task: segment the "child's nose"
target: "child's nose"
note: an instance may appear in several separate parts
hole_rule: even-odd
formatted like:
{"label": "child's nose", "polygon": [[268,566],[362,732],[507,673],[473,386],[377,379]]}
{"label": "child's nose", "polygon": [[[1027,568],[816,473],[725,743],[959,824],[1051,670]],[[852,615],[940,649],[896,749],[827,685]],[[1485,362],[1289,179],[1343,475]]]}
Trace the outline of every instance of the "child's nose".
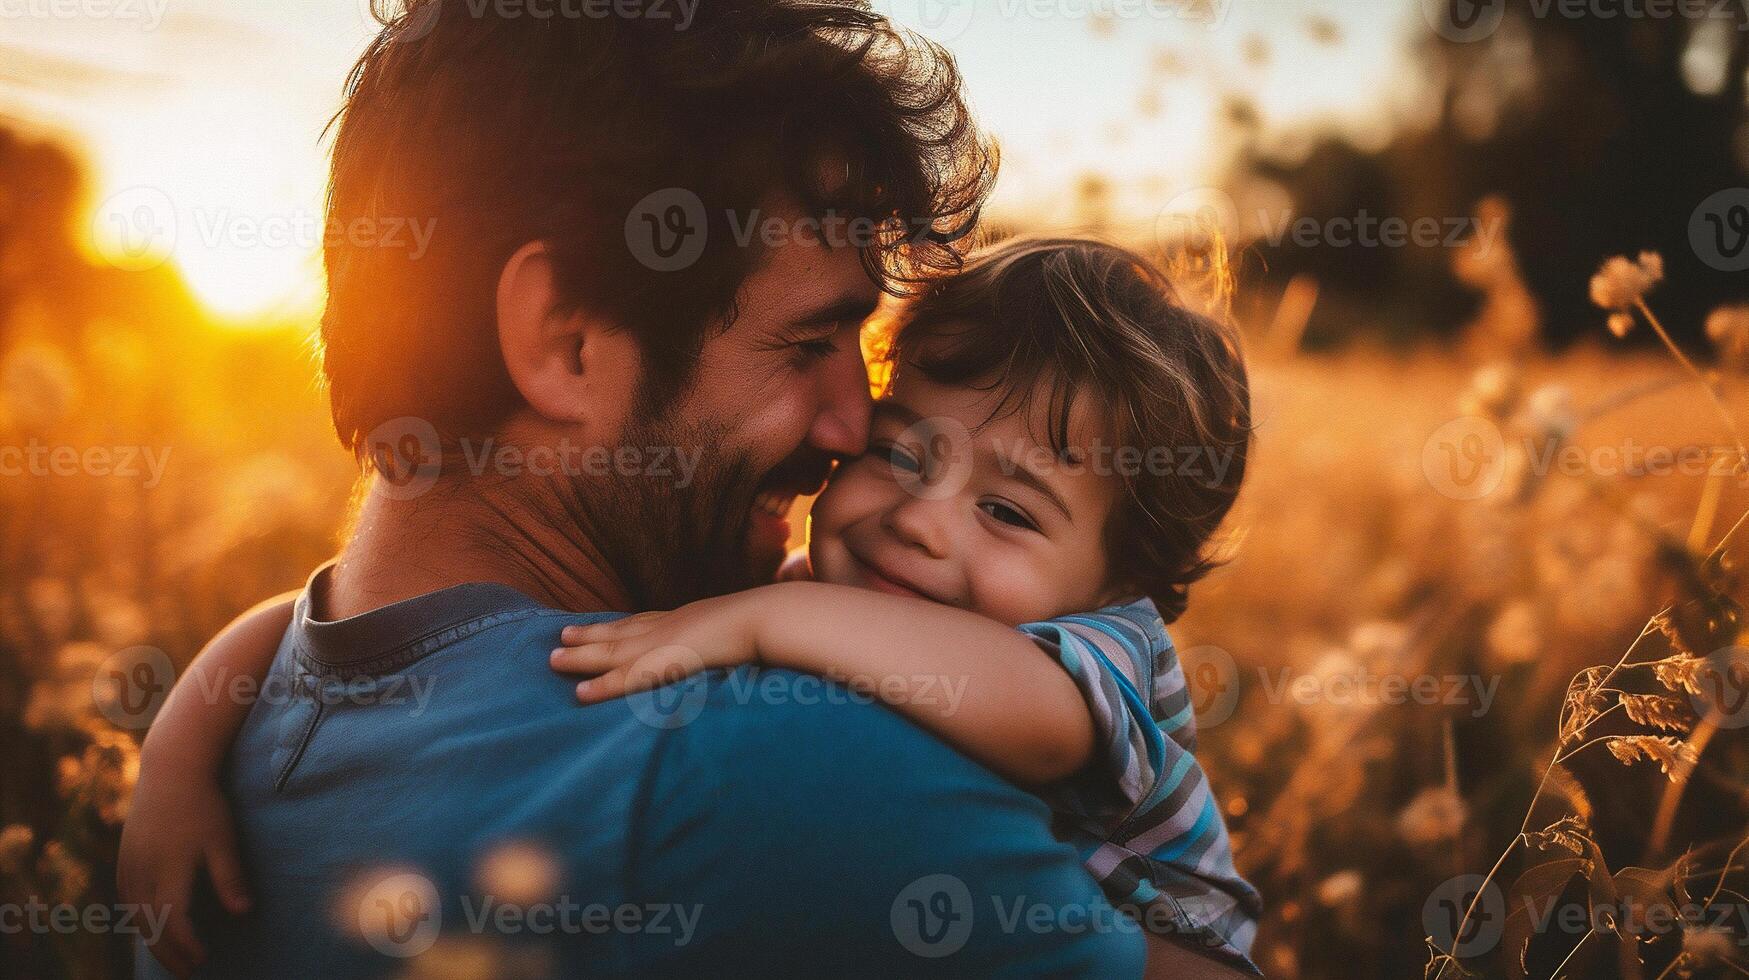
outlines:
{"label": "child's nose", "polygon": [[888,511],[884,522],[889,530],[902,541],[922,551],[932,558],[946,558],[950,553],[950,535],[946,520],[947,512],[953,505],[951,500],[933,500],[920,497],[909,497]]}

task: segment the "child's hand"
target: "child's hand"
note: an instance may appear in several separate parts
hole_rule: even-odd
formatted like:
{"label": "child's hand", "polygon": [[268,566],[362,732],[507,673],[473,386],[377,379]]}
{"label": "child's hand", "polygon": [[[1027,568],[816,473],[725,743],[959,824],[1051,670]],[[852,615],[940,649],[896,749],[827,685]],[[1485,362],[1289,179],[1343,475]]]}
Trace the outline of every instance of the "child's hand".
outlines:
{"label": "child's hand", "polygon": [[566,627],[560,637],[565,646],[553,650],[550,664],[556,672],[600,675],[579,683],[576,696],[584,703],[594,703],[673,683],[698,672],[715,667],[731,667],[759,661],[756,641],[759,614],[768,608],[767,596],[781,585],[698,601],[672,611],[648,612],[606,623]]}
{"label": "child's hand", "polygon": [[224,908],[233,915],[245,914],[251,906],[239,858],[229,805],[217,785],[206,779],[172,777],[141,781],[124,828],[118,861],[118,889],[121,902],[167,916],[160,932],[149,945],[154,956],[175,975],[187,976],[205,960],[205,950],[195,933],[188,911],[197,874],[205,869]]}

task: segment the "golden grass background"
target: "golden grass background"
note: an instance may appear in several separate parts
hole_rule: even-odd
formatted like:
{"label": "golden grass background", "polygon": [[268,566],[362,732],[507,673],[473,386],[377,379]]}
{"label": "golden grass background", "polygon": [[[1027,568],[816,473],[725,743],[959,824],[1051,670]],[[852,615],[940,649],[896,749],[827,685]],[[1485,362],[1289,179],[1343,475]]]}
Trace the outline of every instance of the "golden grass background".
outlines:
{"label": "golden grass background", "polygon": [[[1203,729],[1201,753],[1233,828],[1239,862],[1268,900],[1257,957],[1270,976],[1410,976],[1429,963],[1428,902],[1454,876],[1483,873],[1516,841],[1495,879],[1504,890],[1547,863],[1549,848],[1515,836],[1577,815],[1569,830],[1606,857],[1542,892],[1639,866],[1667,871],[1693,848],[1689,869],[1736,881],[1741,855],[1714,853],[1743,834],[1749,789],[1742,732],[1723,728],[1704,745],[1692,774],[1589,750],[1547,783],[1535,813],[1525,816],[1553,751],[1574,674],[1616,662],[1661,609],[1727,611],[1741,598],[1733,562],[1708,568],[1676,552],[1710,550],[1749,506],[1749,478],[1740,472],[1714,479],[1712,516],[1696,520],[1709,478],[1691,475],[1507,473],[1502,491],[1471,501],[1440,494],[1424,468],[1430,439],[1450,420],[1480,412],[1515,446],[1570,427],[1571,446],[1725,447],[1730,437],[1698,382],[1664,355],[1613,352],[1598,315],[1598,338],[1557,357],[1533,353],[1483,360],[1436,345],[1405,352],[1282,353],[1253,325],[1253,363],[1258,425],[1254,465],[1231,525],[1233,560],[1193,591],[1190,612],[1173,630],[1182,650],[1214,645],[1231,657],[1235,711]],[[306,338],[299,329],[239,332],[118,309],[74,318],[45,295],[13,297],[0,334],[0,445],[155,447],[170,454],[161,482],[89,475],[0,477],[0,901],[113,902],[113,852],[137,767],[137,728],[106,699],[105,672],[125,650],[155,647],[180,666],[235,612],[301,579],[334,550],[355,475],[329,429]],[[1564,967],[1571,976],[1728,975],[1745,956],[1698,921],[1656,934],[1589,937]],[[1498,678],[1497,699],[1478,717],[1473,705],[1347,704],[1270,695],[1275,678],[1326,678],[1365,669],[1380,674]],[[110,935],[6,935],[0,946],[25,975],[102,976],[126,971],[126,942]],[[1526,960],[1503,939],[1460,965],[1476,974],[1553,976],[1579,935],[1537,937]],[[1749,412],[1749,384],[1728,371],[1717,380],[1733,414]],[[1589,734],[1659,733],[1616,712],[1598,721]],[[1736,641],[1735,621],[1709,626],[1696,654]],[[1682,652],[1655,630],[1633,659],[1655,660]],[[1664,800],[1673,800],[1662,842],[1652,839]],[[1673,694],[1647,675],[1642,692]],[[1714,904],[1738,901],[1732,884]]]}

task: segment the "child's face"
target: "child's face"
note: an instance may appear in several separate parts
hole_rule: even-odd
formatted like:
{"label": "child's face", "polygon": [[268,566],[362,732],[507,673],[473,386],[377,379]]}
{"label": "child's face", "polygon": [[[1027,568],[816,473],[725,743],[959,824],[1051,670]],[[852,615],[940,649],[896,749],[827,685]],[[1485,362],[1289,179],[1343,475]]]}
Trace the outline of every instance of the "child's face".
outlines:
{"label": "child's face", "polygon": [[1079,404],[1070,417],[1069,441],[1079,459],[1059,459],[1045,440],[1044,397],[1034,398],[1032,420],[1005,408],[1005,416],[985,423],[1001,392],[941,385],[900,365],[887,397],[876,403],[867,454],[842,464],[810,512],[810,558],[815,579],[926,599],[965,608],[1012,626],[1098,608],[1122,597],[1109,587],[1103,531],[1117,495],[1108,455],[1103,468],[1095,450],[1103,441]]}

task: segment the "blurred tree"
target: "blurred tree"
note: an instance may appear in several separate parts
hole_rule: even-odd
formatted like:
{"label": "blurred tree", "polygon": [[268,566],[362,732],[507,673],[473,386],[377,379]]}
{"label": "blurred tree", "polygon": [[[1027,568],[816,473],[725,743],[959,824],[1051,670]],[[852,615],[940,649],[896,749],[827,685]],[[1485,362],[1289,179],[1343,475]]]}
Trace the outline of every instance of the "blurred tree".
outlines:
{"label": "blurred tree", "polygon": [[[1749,295],[1749,276],[1690,244],[1690,226],[1703,202],[1720,191],[1749,187],[1749,11],[1741,4],[1631,6],[1606,0],[1582,4],[1583,16],[1566,16],[1576,5],[1555,0],[1449,0],[1449,24],[1499,23],[1475,40],[1453,40],[1461,31],[1430,32],[1421,45],[1438,100],[1431,127],[1406,128],[1376,154],[1331,141],[1294,163],[1282,164],[1253,153],[1248,168],[1286,185],[1302,214],[1318,219],[1355,216],[1363,207],[1374,214],[1462,219],[1487,195],[1498,194],[1513,211],[1510,238],[1525,282],[1541,308],[1547,338],[1556,345],[1600,331],[1603,317],[1587,299],[1587,279],[1605,256],[1653,249],[1663,253],[1672,287],[1658,299],[1674,332],[1697,339],[1709,309]],[[1312,328],[1327,335],[1367,321],[1385,324],[1407,313],[1412,322],[1450,332],[1473,316],[1478,300],[1451,289],[1449,249],[1343,249],[1326,243],[1265,248],[1270,280],[1310,270],[1335,291],[1336,301]],[[1744,190],[1740,220],[1749,222],[1749,189]],[[1707,16],[1681,16],[1702,7]]]}
{"label": "blurred tree", "polygon": [[5,346],[10,315],[27,293],[42,290],[63,294],[74,286],[79,262],[70,231],[80,188],[79,168],[72,155],[54,144],[29,140],[18,134],[0,127],[0,349]]}

